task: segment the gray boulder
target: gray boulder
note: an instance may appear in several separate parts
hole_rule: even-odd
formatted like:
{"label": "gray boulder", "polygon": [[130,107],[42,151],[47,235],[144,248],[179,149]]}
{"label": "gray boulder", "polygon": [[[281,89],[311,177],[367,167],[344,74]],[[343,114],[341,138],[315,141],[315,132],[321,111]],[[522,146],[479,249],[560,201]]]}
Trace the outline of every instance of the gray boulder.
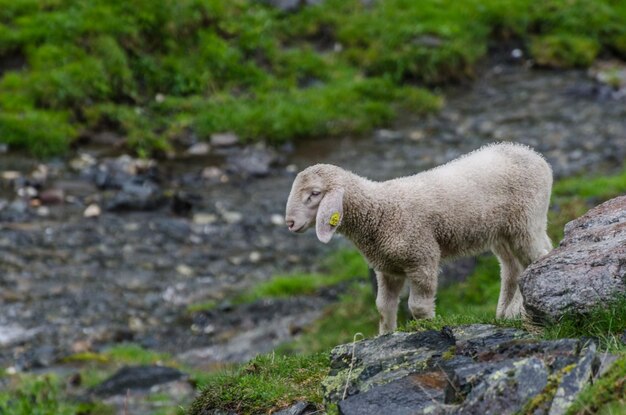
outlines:
{"label": "gray boulder", "polygon": [[538,341],[523,330],[476,324],[414,333],[394,333],[354,343],[341,345],[333,349],[329,374],[322,384],[326,403],[337,403],[340,415],[351,415],[377,413],[410,414],[513,414],[530,407],[533,414],[558,415],[564,413],[593,376],[599,374],[601,356],[596,351],[595,344],[576,339]]}
{"label": "gray boulder", "polygon": [[619,296],[626,296],[626,196],[622,196],[606,202],[592,209],[588,213],[566,225],[564,238],[558,247],[542,258],[528,267],[521,277],[520,286],[527,314],[534,322],[555,321],[566,313],[584,314],[598,306],[609,303]]}

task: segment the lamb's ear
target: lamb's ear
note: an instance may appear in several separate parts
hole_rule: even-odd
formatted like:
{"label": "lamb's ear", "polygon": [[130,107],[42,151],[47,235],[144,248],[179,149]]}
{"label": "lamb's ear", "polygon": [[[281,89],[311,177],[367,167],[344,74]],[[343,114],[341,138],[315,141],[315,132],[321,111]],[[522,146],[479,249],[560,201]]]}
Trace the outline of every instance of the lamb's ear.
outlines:
{"label": "lamb's ear", "polygon": [[343,201],[344,189],[336,189],[327,192],[322,199],[318,208],[316,219],[316,233],[319,240],[324,243],[328,243],[343,219]]}

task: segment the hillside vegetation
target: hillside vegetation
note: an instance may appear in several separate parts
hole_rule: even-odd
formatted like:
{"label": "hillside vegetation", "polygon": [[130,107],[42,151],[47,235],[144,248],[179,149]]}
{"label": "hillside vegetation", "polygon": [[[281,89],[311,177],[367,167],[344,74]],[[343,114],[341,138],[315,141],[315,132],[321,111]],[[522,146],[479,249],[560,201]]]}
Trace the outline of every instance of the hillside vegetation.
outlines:
{"label": "hillside vegetation", "polygon": [[233,131],[243,140],[264,140],[275,143],[305,137],[363,132],[391,121],[401,111],[416,113],[438,109],[442,101],[423,88],[473,77],[477,61],[487,53],[490,40],[517,40],[542,66],[565,67],[589,65],[599,53],[626,54],[626,3],[613,1],[555,0],[540,2],[529,0],[426,0],[418,2],[407,0],[328,0],[295,13],[284,13],[253,0],[128,0],[0,0],[0,141],[41,155],[60,154],[79,138],[101,130],[114,131],[124,137],[128,147],[141,154],[165,151],[180,138],[206,140],[214,132]]}

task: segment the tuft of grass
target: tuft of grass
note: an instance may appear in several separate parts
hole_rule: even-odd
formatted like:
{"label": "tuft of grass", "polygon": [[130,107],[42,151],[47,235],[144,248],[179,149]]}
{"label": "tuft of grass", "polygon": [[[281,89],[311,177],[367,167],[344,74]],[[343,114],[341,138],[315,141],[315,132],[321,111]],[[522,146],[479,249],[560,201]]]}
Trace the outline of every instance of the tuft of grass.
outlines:
{"label": "tuft of grass", "polygon": [[[295,340],[279,347],[278,351],[282,353],[308,353],[326,351],[339,344],[347,343],[352,341],[356,333],[360,333],[366,337],[375,336],[378,332],[379,315],[375,306],[375,299],[370,285],[365,283],[354,283],[347,293],[341,296],[337,303],[327,306],[320,318],[309,327]],[[401,322],[405,316],[400,315]]]}
{"label": "tuft of grass", "polygon": [[80,413],[91,413],[103,415],[113,414],[113,410],[101,404],[73,402],[66,398],[62,390],[63,386],[63,379],[53,374],[45,375],[15,375],[10,377],[10,383],[5,390],[0,391],[0,413],[4,414],[19,415],[74,415]]}
{"label": "tuft of grass", "polygon": [[621,415],[625,413],[626,405],[626,356],[622,356],[614,363],[609,372],[582,391],[575,402],[567,411],[567,415],[589,415],[593,414],[612,415]]}
{"label": "tuft of grass", "polygon": [[360,278],[365,278],[368,274],[368,267],[360,253],[354,250],[340,250],[327,259],[322,267],[328,273],[279,275],[273,277],[269,280],[254,287],[248,292],[234,299],[237,304],[253,302],[263,298],[272,298],[314,294],[321,288]]}
{"label": "tuft of grass", "polygon": [[322,353],[304,356],[295,356],[267,355],[259,356],[248,363],[229,371],[212,375],[208,380],[199,397],[188,410],[189,415],[206,413],[207,409],[244,414],[270,413],[288,406],[297,401],[306,401],[316,404],[322,410],[322,400],[321,381],[326,374],[329,362],[327,354]]}
{"label": "tuft of grass", "polygon": [[157,352],[144,348],[138,344],[130,343],[123,343],[108,348],[98,353],[91,352],[79,353],[69,356],[63,362],[91,362],[105,364],[133,364],[140,365],[161,364],[172,361],[170,354]]}
{"label": "tuft of grass", "polygon": [[592,39],[571,34],[558,34],[535,37],[530,44],[530,50],[538,65],[559,68],[586,67],[590,65],[595,59],[600,49],[598,42]]}
{"label": "tuft of grass", "polygon": [[477,263],[476,267],[472,273],[466,280],[448,287],[439,290],[437,295],[436,306],[436,314],[446,317],[462,316],[465,318],[470,318],[476,317],[479,321],[488,315],[495,315],[496,308],[500,290],[500,273],[497,259],[492,255],[485,255],[477,258]]}
{"label": "tuft of grass", "polygon": [[608,350],[617,351],[626,351],[626,345],[621,341],[620,337],[626,330],[626,297],[619,297],[608,303],[599,305],[588,313],[583,315],[570,313],[563,316],[559,321],[547,324],[543,328],[543,336],[549,339],[579,337],[583,336],[597,339],[602,347]]}

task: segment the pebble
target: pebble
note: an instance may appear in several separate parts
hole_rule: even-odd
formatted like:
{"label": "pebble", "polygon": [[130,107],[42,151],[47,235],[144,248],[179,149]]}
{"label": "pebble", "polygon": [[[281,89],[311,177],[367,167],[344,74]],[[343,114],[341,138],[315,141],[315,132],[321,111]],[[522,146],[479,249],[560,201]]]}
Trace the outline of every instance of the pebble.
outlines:
{"label": "pebble", "polygon": [[63,203],[65,199],[65,192],[61,189],[48,189],[43,191],[39,194],[39,198],[42,204],[46,205],[50,205],[59,204]]}
{"label": "pebble", "polygon": [[258,263],[262,258],[262,257],[261,253],[257,251],[254,251],[249,254],[249,261],[252,263]]}
{"label": "pebble", "polygon": [[215,223],[217,220],[217,216],[213,214],[207,213],[197,213],[193,215],[193,220],[192,218],[193,223],[200,225],[206,225]]}
{"label": "pebble", "polygon": [[241,213],[232,211],[225,211],[221,213],[223,218],[228,224],[234,224],[239,223],[243,219],[243,215]]}
{"label": "pebble", "polygon": [[50,215],[50,210],[48,207],[44,206],[41,206],[37,208],[36,212],[38,216],[42,217],[46,217]]}
{"label": "pebble", "polygon": [[195,272],[192,268],[185,264],[179,264],[176,268],[177,273],[185,277],[189,277],[193,276]]}
{"label": "pebble", "polygon": [[280,214],[272,214],[270,220],[273,225],[278,226],[284,226],[285,224],[284,216]]}
{"label": "pebble", "polygon": [[20,172],[16,171],[3,171],[1,175],[2,179],[9,182],[12,182],[18,179],[22,176]]}
{"label": "pebble", "polygon": [[101,215],[101,207],[96,204],[90,204],[85,210],[83,214],[85,218],[97,217]]}
{"label": "pebble", "polygon": [[216,133],[211,135],[210,140],[210,144],[215,147],[228,147],[233,146],[239,143],[239,137],[233,133],[227,132],[225,133]]}
{"label": "pebble", "polygon": [[201,142],[194,144],[188,148],[186,152],[188,155],[197,156],[205,155],[209,153],[210,151],[210,147],[208,143],[202,142]]}
{"label": "pebble", "polygon": [[212,166],[203,169],[201,175],[202,178],[208,180],[220,179],[220,178],[223,174],[222,170],[216,167]]}

